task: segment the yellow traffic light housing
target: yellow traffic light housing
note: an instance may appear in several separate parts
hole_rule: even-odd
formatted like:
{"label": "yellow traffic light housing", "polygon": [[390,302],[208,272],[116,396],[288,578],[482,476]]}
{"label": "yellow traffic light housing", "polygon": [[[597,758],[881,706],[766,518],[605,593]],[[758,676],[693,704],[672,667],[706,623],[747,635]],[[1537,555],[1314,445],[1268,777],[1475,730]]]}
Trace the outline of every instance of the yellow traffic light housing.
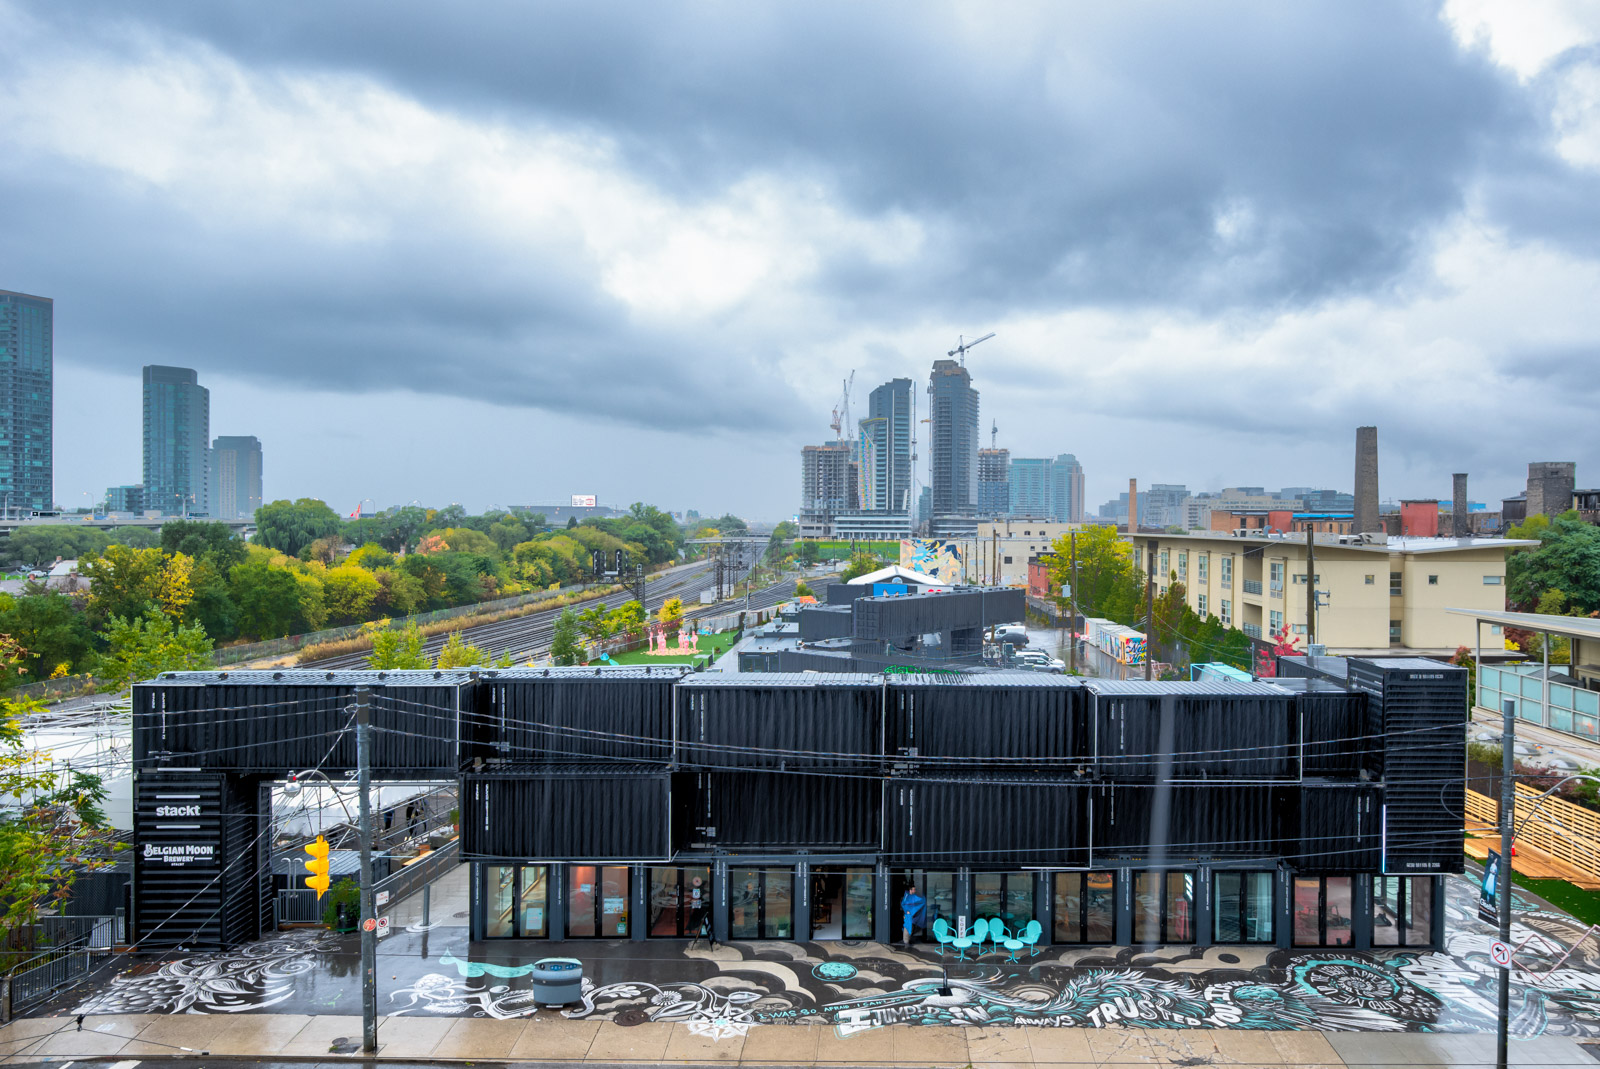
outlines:
{"label": "yellow traffic light housing", "polygon": [[310,856],[304,863],[305,867],[311,874],[306,881],[307,886],[315,890],[318,901],[330,889],[330,862],[329,858],[330,846],[323,836],[319,835],[315,841],[305,846],[304,851]]}

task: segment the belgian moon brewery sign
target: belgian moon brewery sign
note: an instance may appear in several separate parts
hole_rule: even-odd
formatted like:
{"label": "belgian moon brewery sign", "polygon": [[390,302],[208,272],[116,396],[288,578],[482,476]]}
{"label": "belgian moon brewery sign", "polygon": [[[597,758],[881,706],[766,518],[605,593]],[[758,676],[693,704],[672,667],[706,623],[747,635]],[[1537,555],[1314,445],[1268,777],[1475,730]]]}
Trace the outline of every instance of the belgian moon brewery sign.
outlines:
{"label": "belgian moon brewery sign", "polygon": [[163,863],[169,866],[181,866],[194,862],[209,862],[213,860],[215,848],[213,844],[162,844],[147,842],[142,846],[142,856],[145,861]]}

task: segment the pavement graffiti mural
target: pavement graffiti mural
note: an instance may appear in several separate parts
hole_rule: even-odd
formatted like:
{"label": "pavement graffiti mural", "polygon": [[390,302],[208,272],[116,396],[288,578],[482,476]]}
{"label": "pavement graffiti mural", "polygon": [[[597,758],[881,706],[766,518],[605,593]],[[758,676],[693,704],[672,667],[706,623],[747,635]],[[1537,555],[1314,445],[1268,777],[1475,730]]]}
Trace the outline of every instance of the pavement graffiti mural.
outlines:
{"label": "pavement graffiti mural", "polygon": [[[1485,1032],[1494,1030],[1498,972],[1488,961],[1494,930],[1476,918],[1476,887],[1466,879],[1448,881],[1447,949],[1314,950],[1226,947],[1054,948],[1018,965],[950,962],[948,978],[932,947],[908,951],[872,943],[749,942],[709,948],[654,942],[564,947],[587,961],[581,1003],[558,1011],[536,1005],[528,975],[539,952],[533,946],[466,944],[464,936],[430,954],[424,934],[385,941],[384,971],[396,974],[379,989],[384,1014],[516,1018],[543,1012],[626,1023],[671,1022],[715,1039],[739,1035],[760,1024],[829,1025],[845,1036],[892,1024],[1084,1027],[1303,1029],[1338,1031]],[[355,996],[357,941],[323,932],[297,932],[273,937],[226,954],[184,955],[114,977],[72,1013],[301,1011],[315,1005],[306,990]],[[1576,920],[1523,899],[1512,941],[1525,944],[1513,976],[1513,1030],[1519,1036],[1600,1037],[1600,946]]]}
{"label": "pavement graffiti mural", "polygon": [[231,1013],[260,1010],[280,1004],[296,994],[296,981],[318,969],[319,957],[336,953],[344,945],[339,938],[325,931],[300,930],[247,944],[233,952],[187,955],[169,959],[152,968],[135,970],[111,978],[106,987],[75,1008],[74,1013],[97,1015],[139,1013]]}

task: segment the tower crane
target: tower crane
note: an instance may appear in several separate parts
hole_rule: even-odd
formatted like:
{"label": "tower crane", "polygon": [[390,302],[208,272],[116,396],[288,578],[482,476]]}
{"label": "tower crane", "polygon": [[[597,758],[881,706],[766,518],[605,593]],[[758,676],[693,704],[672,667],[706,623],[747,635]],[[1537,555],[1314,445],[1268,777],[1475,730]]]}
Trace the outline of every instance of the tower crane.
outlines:
{"label": "tower crane", "polygon": [[842,440],[842,431],[844,427],[849,425],[849,399],[855,373],[853,368],[848,378],[843,382],[843,395],[841,403],[833,409],[830,425],[833,431],[836,440]]}
{"label": "tower crane", "polygon": [[998,429],[997,422],[993,422],[991,432],[991,449],[995,449],[997,446],[997,439]]}
{"label": "tower crane", "polygon": [[986,340],[996,336],[993,331],[969,343],[964,341],[962,336],[958,336],[958,344],[957,348],[948,352],[947,356],[954,357],[960,354],[961,364],[964,368],[966,352]]}

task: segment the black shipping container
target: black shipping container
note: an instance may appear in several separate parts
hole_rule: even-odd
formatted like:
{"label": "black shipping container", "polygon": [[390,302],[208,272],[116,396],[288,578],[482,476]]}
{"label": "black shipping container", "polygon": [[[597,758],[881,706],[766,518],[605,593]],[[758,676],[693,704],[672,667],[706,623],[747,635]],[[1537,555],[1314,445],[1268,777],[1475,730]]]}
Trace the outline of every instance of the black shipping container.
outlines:
{"label": "black shipping container", "polygon": [[556,764],[626,762],[668,765],[672,758],[673,685],[688,673],[684,665],[634,667],[517,669],[484,672],[473,698],[471,716],[463,718],[463,756],[465,765],[476,759],[524,764]]}
{"label": "black shipping container", "polygon": [[1314,677],[1280,677],[1273,680],[1273,685],[1292,692],[1304,742],[1303,753],[1304,774],[1309,777],[1358,778],[1363,766],[1363,750],[1381,744],[1381,740],[1364,739],[1368,702],[1366,694]]}
{"label": "black shipping container", "polygon": [[[1181,779],[1299,779],[1300,735],[1289,692],[1269,683],[1225,682],[1151,682],[1088,680],[1084,686],[1089,693],[1096,771],[1101,779],[1147,780],[1163,775],[1165,753],[1171,753],[1170,776]],[[1170,702],[1173,714],[1170,743],[1164,745],[1162,733],[1163,702]]]}
{"label": "black shipping container", "polygon": [[1384,795],[1384,870],[1397,875],[1463,871],[1464,863],[1460,842],[1465,803],[1466,672],[1463,668],[1420,658],[1351,658],[1350,683],[1369,695],[1369,722],[1381,724]]}
{"label": "black shipping container", "polygon": [[177,946],[219,948],[258,938],[270,919],[270,831],[261,801],[261,790],[255,782],[216,774],[162,774],[138,773],[135,784],[133,841],[136,891],[131,940],[142,949]]}
{"label": "black shipping container", "polygon": [[357,768],[354,716],[357,684],[369,683],[373,777],[403,778],[419,774],[453,774],[457,769],[458,703],[469,701],[470,674],[457,671],[337,672],[288,670],[270,671],[168,673],[132,688],[132,740],[134,769],[193,768],[274,775],[315,768],[332,775]]}
{"label": "black shipping container", "polygon": [[999,771],[1017,772],[1032,768],[1074,766],[1087,763],[1092,756],[1086,718],[1087,692],[1076,678],[1023,671],[964,675],[891,675],[887,695],[886,752],[898,759],[912,759],[925,766],[989,763]]}
{"label": "black shipping container", "polygon": [[694,794],[693,819],[678,842],[700,847],[783,852],[803,850],[876,852],[881,849],[883,781],[876,777],[764,772],[718,772],[693,773],[688,776]]}
{"label": "black shipping container", "polygon": [[799,637],[801,641],[811,642],[835,638],[846,638],[852,635],[852,612],[848,606],[802,606],[799,612]]}
{"label": "black shipping container", "polygon": [[673,833],[671,775],[653,766],[612,766],[603,772],[579,766],[537,767],[486,775],[466,775],[462,781],[462,860],[503,858],[561,861],[640,861],[670,858]]}
{"label": "black shipping container", "polygon": [[1313,658],[1301,654],[1297,655],[1279,655],[1277,659],[1277,678],[1314,678],[1337,684],[1343,684],[1347,681],[1348,667],[1347,659],[1343,657],[1320,655]]}
{"label": "black shipping container", "polygon": [[1299,809],[1299,846],[1285,850],[1285,859],[1296,871],[1341,873],[1377,871],[1381,863],[1382,828],[1381,791],[1376,784],[1305,784],[1301,790]]}
{"label": "black shipping container", "polygon": [[825,593],[828,605],[836,606],[841,605],[847,606],[859,598],[872,596],[873,592],[871,585],[861,585],[850,583],[840,582],[827,586]]}
{"label": "black shipping container", "polygon": [[952,867],[965,864],[994,864],[1015,866],[1052,865],[1083,866],[1090,860],[1085,785],[1060,779],[1034,781],[951,776],[895,778],[887,782],[885,849],[896,863],[916,863]]}
{"label": "black shipping container", "polygon": [[870,770],[881,766],[884,689],[882,678],[864,675],[831,675],[823,677],[743,674],[690,676],[678,686],[678,763],[684,768],[824,768]]}
{"label": "black shipping container", "polygon": [[1164,788],[1148,784],[1098,785],[1091,790],[1093,852],[1097,860],[1119,857],[1150,858],[1160,830],[1154,826],[1158,793],[1169,790],[1167,833],[1163,839],[1167,856],[1174,859],[1202,857],[1272,857],[1288,850],[1298,839],[1296,787],[1253,785],[1177,785]]}
{"label": "black shipping container", "polygon": [[859,639],[877,639],[900,642],[922,635],[978,628],[1023,621],[1026,609],[1025,592],[1019,589],[958,587],[943,593],[864,598],[853,601],[853,635]]}

